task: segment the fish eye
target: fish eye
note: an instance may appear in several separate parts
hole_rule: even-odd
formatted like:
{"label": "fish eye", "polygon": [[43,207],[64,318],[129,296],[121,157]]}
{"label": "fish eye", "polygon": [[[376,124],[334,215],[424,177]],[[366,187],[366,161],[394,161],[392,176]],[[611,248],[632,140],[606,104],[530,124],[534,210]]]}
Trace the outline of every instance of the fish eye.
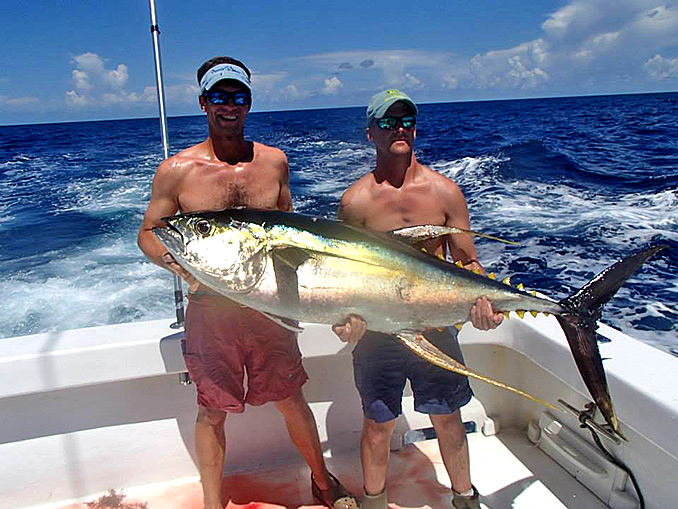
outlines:
{"label": "fish eye", "polygon": [[204,219],[197,221],[194,225],[194,230],[199,234],[203,236],[207,235],[211,232],[212,228],[210,221]]}

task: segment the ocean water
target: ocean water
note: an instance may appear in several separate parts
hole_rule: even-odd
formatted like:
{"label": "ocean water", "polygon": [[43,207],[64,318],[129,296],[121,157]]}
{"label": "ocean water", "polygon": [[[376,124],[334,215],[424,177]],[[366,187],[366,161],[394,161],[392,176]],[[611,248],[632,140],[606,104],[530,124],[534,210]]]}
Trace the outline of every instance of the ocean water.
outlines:
{"label": "ocean water", "polygon": [[[473,229],[519,241],[519,248],[482,240],[476,241],[481,262],[489,270],[559,299],[565,297],[618,258],[656,241],[670,246],[642,268],[604,309],[603,321],[663,350],[678,348],[678,94],[658,94],[421,105],[416,150],[419,160],[456,181],[467,196]],[[0,337],[169,317],[173,315],[172,284],[169,274],[146,261],[136,245],[136,234],[149,198],[152,176],[161,159],[158,119],[134,120],[0,127],[0,293],[4,298],[0,315]],[[376,153],[364,136],[364,108],[250,114],[246,133],[250,138],[282,148],[289,158],[295,211],[334,218],[342,190],[373,167]],[[172,154],[203,139],[207,131],[203,116],[169,118],[169,135]]]}

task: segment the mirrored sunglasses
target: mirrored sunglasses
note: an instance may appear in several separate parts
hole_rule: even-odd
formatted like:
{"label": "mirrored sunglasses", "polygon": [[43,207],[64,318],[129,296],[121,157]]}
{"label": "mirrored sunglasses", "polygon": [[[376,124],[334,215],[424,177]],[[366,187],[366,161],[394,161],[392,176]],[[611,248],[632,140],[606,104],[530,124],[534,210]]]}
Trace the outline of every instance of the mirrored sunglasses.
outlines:
{"label": "mirrored sunglasses", "polygon": [[236,92],[214,91],[206,91],[204,95],[210,103],[217,105],[227,104],[229,100],[232,100],[235,106],[243,106],[251,104],[251,94],[246,92]]}
{"label": "mirrored sunglasses", "polygon": [[393,129],[400,124],[404,129],[409,129],[413,128],[416,124],[416,117],[411,115],[400,117],[383,117],[377,120],[376,123],[380,129],[387,130]]}

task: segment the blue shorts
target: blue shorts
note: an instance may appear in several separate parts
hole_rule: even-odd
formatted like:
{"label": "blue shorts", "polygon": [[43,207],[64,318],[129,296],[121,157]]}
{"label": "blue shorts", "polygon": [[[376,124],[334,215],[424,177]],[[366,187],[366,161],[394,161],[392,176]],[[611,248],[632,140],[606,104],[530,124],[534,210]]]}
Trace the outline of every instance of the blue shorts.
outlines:
{"label": "blue shorts", "polygon": [[[406,380],[409,379],[414,396],[415,410],[427,414],[450,414],[470,401],[473,394],[466,376],[449,371],[434,365],[415,354],[398,339],[393,336],[377,332],[368,331],[358,343],[353,352],[353,360],[355,384],[361,397],[363,410],[365,417],[380,423],[396,419],[402,412],[402,398]],[[457,338],[455,329],[445,329],[443,331],[433,330],[425,332],[425,337],[433,344],[459,362],[464,362]]]}

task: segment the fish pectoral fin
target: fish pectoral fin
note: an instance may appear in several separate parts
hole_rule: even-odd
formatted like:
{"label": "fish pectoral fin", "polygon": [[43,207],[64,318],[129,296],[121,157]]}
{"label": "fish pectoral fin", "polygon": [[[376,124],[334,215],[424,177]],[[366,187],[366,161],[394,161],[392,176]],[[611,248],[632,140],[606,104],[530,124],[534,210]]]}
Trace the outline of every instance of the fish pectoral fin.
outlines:
{"label": "fish pectoral fin", "polygon": [[468,234],[512,245],[519,245],[519,243],[475,231],[449,226],[423,225],[402,228],[390,231],[390,234],[399,240],[412,244],[440,237],[451,234]]}
{"label": "fish pectoral fin", "polygon": [[300,265],[301,265],[311,257],[309,251],[305,249],[296,247],[280,247],[282,248],[277,248],[272,251],[272,255],[275,263],[277,261],[296,271]]}
{"label": "fish pectoral fin", "polygon": [[503,383],[492,379],[484,375],[475,372],[443,352],[430,342],[420,333],[399,333],[395,336],[415,353],[429,362],[444,369],[458,373],[496,386],[508,390],[547,407],[556,409],[555,406],[541,399]]}
{"label": "fish pectoral fin", "polygon": [[298,333],[302,332],[304,329],[297,324],[296,322],[284,317],[282,317],[268,313],[259,311],[270,320],[282,327],[293,332]]}
{"label": "fish pectoral fin", "polygon": [[273,250],[271,255],[272,257],[274,270],[278,292],[278,296],[281,302],[291,306],[295,306],[299,304],[299,290],[297,270],[310,256],[304,249],[293,247],[286,247]]}

